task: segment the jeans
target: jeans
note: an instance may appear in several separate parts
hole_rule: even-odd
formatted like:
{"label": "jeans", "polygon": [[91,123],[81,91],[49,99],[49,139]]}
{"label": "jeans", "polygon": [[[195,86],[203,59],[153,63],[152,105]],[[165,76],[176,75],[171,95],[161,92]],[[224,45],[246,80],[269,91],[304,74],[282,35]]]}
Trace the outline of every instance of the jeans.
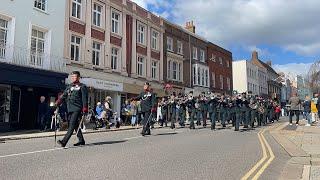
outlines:
{"label": "jeans", "polygon": [[313,123],[312,122],[311,115],[309,112],[305,112],[305,116],[308,123],[309,124]]}
{"label": "jeans", "polygon": [[291,124],[292,122],[292,118],[295,114],[296,116],[296,124],[298,124],[299,120],[299,110],[291,110],[289,116],[289,120]]}

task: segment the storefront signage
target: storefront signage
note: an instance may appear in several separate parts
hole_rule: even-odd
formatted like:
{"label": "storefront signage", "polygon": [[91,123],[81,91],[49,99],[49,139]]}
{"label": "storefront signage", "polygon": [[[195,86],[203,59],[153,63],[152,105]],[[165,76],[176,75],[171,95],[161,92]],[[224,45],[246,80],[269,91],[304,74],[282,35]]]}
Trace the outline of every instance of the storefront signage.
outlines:
{"label": "storefront signage", "polygon": [[111,91],[115,91],[122,92],[123,90],[123,83],[120,83],[108,81],[102,80],[91,78],[83,78],[82,77],[81,82],[85,84],[89,87],[92,87],[96,89],[107,90]]}

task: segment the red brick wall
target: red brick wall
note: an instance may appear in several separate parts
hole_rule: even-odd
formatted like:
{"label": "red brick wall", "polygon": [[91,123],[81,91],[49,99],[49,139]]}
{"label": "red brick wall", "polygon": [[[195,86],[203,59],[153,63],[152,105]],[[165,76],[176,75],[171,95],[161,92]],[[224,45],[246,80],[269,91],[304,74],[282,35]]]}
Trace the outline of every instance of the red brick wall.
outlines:
{"label": "red brick wall", "polygon": [[137,53],[147,56],[147,48],[143,48],[143,47],[137,45],[136,49]]}
{"label": "red brick wall", "polygon": [[79,33],[85,35],[85,25],[80,24],[72,21],[69,21],[69,30]]}
{"label": "red brick wall", "polygon": [[100,41],[105,41],[105,32],[103,32],[93,29],[91,29],[91,37],[97,39],[102,40]]}
{"label": "red brick wall", "polygon": [[113,36],[110,36],[110,43],[114,45],[122,47],[121,46],[121,39],[118,38]]}
{"label": "red brick wall", "polygon": [[151,51],[151,57],[154,59],[160,60],[160,52],[157,52]]}
{"label": "red brick wall", "polygon": [[128,15],[126,17],[126,54],[127,60],[126,58],[127,68],[127,72],[130,77],[131,74],[131,69],[132,47],[132,26],[133,20],[132,16]]}

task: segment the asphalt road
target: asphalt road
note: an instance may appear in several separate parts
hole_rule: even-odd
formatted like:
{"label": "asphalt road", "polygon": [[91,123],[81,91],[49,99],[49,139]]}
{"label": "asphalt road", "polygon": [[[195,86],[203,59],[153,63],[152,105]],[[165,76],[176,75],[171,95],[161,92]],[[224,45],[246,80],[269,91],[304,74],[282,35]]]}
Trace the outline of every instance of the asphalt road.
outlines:
{"label": "asphalt road", "polygon": [[[87,146],[74,148],[71,144],[76,142],[76,137],[73,136],[70,140],[68,149],[54,148],[54,138],[47,138],[12,141],[0,144],[0,179],[119,179],[130,179],[134,180],[141,179],[157,179],[161,180],[168,179],[239,179],[251,169],[262,157],[262,149],[257,134],[262,128],[258,128],[254,130],[240,132],[236,132],[231,129],[224,129],[213,131],[209,128],[203,129],[190,130],[186,128],[173,130],[166,128],[153,130],[151,136],[143,137],[139,135],[140,130],[136,130],[91,134],[85,135]],[[259,178],[264,179],[276,179],[280,174],[283,167],[289,158],[288,154],[280,147],[268,133],[265,133],[265,137],[275,154],[275,158]]]}

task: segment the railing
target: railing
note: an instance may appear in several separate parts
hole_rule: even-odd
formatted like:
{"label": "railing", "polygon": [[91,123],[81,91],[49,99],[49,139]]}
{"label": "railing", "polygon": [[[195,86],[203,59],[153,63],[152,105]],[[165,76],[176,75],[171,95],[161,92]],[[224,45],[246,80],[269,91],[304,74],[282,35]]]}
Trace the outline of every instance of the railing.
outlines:
{"label": "railing", "polygon": [[66,72],[66,59],[62,57],[56,56],[49,54],[32,51],[29,49],[16,46],[7,46],[3,44],[0,43],[0,60],[1,62],[5,62],[11,64],[28,67],[47,70],[51,71],[60,72]]}

